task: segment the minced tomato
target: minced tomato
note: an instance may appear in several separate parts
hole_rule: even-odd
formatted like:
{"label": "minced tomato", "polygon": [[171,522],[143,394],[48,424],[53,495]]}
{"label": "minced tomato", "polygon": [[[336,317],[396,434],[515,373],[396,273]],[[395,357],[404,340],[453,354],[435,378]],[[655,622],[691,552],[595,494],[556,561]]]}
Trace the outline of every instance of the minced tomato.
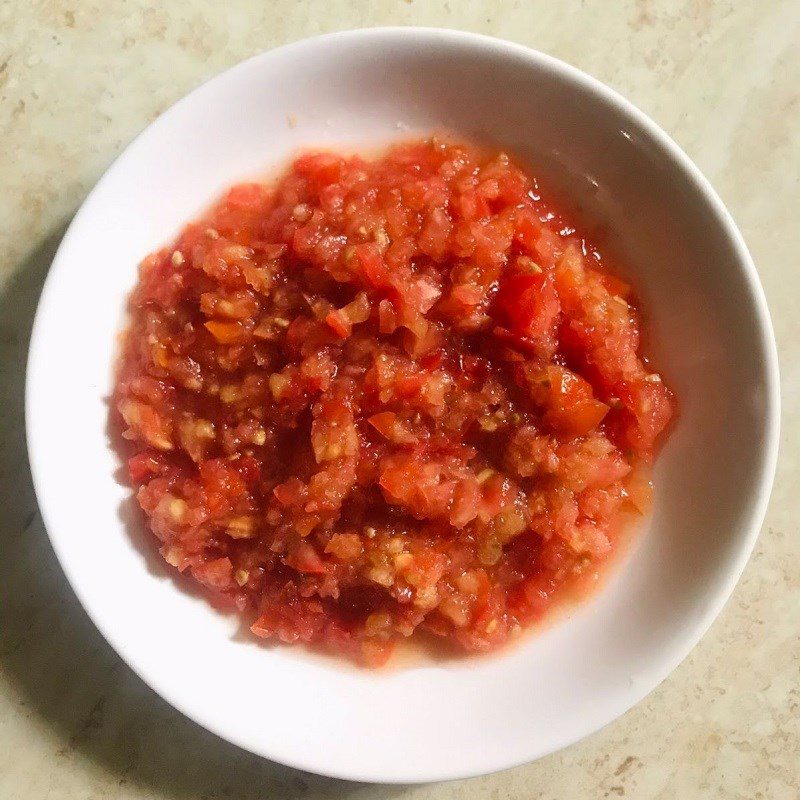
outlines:
{"label": "minced tomato", "polygon": [[536,182],[506,156],[436,139],[395,146],[376,161],[321,151],[301,155],[277,183],[235,185],[205,217],[187,226],[172,246],[145,258],[133,296],[114,400],[131,447],[130,475],[166,562],[237,604],[256,636],[320,645],[374,666],[386,660],[397,642],[423,629],[470,651],[492,650],[541,617],[573,578],[604,561],[619,538],[623,511],[646,506],[647,482],[641,477],[674,410],[672,394],[639,353],[639,323],[628,285],[610,273],[574,225],[543,199]]}

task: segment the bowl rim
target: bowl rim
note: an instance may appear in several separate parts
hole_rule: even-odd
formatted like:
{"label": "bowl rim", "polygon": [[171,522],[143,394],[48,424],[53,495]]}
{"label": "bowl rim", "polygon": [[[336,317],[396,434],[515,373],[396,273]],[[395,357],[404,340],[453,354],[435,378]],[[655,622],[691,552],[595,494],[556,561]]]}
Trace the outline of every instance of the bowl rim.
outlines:
{"label": "bowl rim", "polygon": [[[308,37],[257,53],[209,78],[175,102],[146,127],[114,159],[81,204],[58,247],[41,292],[31,332],[25,378],[25,425],[28,457],[36,498],[47,534],[60,565],[72,589],[90,619],[120,658],[156,693],[193,722],[245,750],[293,768],[340,779],[388,784],[411,783],[461,779],[485,774],[531,762],[584,739],[623,715],[658,687],[690,653],[715,620],[732,593],[750,557],[765,517],[777,466],[780,432],[780,379],[776,341],[764,291],[750,253],[733,218],[707,178],[683,150],[657,123],[621,94],[585,72],[557,58],[530,47],[488,35],[446,28],[415,26],[382,26],[344,30]],[[737,266],[743,273],[758,332],[761,349],[766,356],[766,390],[765,445],[760,459],[754,503],[741,525],[742,531],[725,580],[711,602],[687,626],[680,644],[661,663],[655,678],[633,695],[608,719],[568,739],[519,760],[506,761],[501,758],[468,768],[452,769],[445,765],[436,773],[422,775],[401,769],[392,774],[376,774],[366,765],[361,771],[321,769],[306,755],[291,759],[282,754],[276,756],[179,701],[159,682],[158,677],[134,662],[117,633],[94,611],[80,584],[71,573],[65,547],[52,532],[59,527],[49,508],[43,461],[33,446],[32,419],[38,372],[46,366],[39,342],[52,295],[53,276],[90,201],[145,136],[160,128],[175,109],[190,101],[204,88],[258,62],[266,62],[275,55],[335,42],[346,48],[357,40],[382,39],[392,40],[414,38],[423,46],[434,47],[441,43],[476,50],[500,60],[515,58],[557,74],[562,80],[596,96],[649,138],[689,185],[705,198],[714,221],[734,247]]]}

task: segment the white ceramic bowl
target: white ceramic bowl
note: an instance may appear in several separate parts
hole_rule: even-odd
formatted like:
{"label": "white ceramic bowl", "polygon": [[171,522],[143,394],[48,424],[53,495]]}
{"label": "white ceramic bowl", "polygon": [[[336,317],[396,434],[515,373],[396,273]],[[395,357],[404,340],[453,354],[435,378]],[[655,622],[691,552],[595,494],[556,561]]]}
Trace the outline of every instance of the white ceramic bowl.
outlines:
{"label": "white ceramic bowl", "polygon": [[[695,166],[653,122],[610,89],[572,67],[524,47],[470,34],[426,29],[373,29],[335,34],[300,42],[254,57],[200,87],[161,116],[114,163],[77,214],[51,267],[36,317],[28,367],[27,428],[30,459],[40,508],[58,558],[83,605],[105,637],[138,674],[174,706],[211,731],[257,754],[310,771],[364,781],[425,781],[475,775],[525,762],[574,742],[622,714],[655,687],[683,659],[717,615],[745,565],[762,521],[775,467],[779,422],[777,359],[768,311],[751,258],[725,207]],[[112,363],[126,295],[135,283],[137,264],[149,251],[167,242],[228,185],[283,164],[297,148],[315,145],[365,146],[438,129],[487,140],[530,160],[539,175],[569,192],[588,218],[604,225],[611,234],[608,245],[625,259],[646,310],[655,360],[678,394],[680,419],[658,463],[653,520],[601,594],[549,629],[496,657],[415,664],[386,672],[359,671],[285,647],[264,647],[237,634],[236,620],[213,611],[204,600],[179,589],[132,540],[120,513],[131,493],[114,478],[119,463],[105,435]]]}

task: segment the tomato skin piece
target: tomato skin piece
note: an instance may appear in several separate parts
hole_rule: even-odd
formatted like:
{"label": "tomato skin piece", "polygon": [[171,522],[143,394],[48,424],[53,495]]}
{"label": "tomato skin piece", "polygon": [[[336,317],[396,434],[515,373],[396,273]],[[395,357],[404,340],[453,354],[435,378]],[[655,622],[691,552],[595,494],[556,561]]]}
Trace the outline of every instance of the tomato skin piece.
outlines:
{"label": "tomato skin piece", "polygon": [[374,289],[387,289],[392,286],[390,273],[384,261],[378,248],[372,243],[367,243],[356,246],[353,257],[358,261],[359,266],[368,282]]}
{"label": "tomato skin piece", "polygon": [[559,432],[576,436],[584,435],[595,429],[609,411],[609,406],[594,398],[591,385],[577,374],[563,367],[549,366],[548,373],[550,382],[549,405],[545,417]]}
{"label": "tomato skin piece", "polygon": [[316,551],[309,543],[304,541],[300,543],[292,553],[286,560],[287,565],[303,573],[320,575],[326,574],[327,569],[319,554]]}
{"label": "tomato skin piece", "polygon": [[339,179],[344,163],[344,159],[333,153],[320,152],[307,154],[300,157],[295,161],[294,168],[300,174],[305,175],[318,192]]}
{"label": "tomato skin piece", "polygon": [[251,183],[245,183],[232,187],[225,196],[223,201],[228,208],[237,211],[247,211],[260,207],[264,202],[268,194],[263,185]]}
{"label": "tomato skin piece", "polygon": [[509,330],[521,336],[535,338],[551,335],[560,311],[560,305],[552,272],[541,270],[537,273],[525,273],[519,272],[503,279],[496,299],[496,303],[501,315],[508,323]]}
{"label": "tomato skin piece", "polygon": [[594,398],[591,385],[576,373],[564,367],[552,364],[543,369],[534,362],[528,362],[518,366],[517,379],[521,386],[527,388],[535,402],[544,408],[544,421],[555,431],[563,435],[578,436],[584,435],[595,429],[602,421],[610,409],[608,405]]}
{"label": "tomato skin piece", "polygon": [[340,339],[346,339],[352,334],[352,323],[344,317],[341,311],[336,310],[328,313],[325,319],[326,323]]}
{"label": "tomato skin piece", "polygon": [[551,409],[546,412],[545,417],[552,427],[560,433],[573,436],[585,435],[593,430],[598,426],[609,411],[609,406],[594,399],[584,399],[568,405],[566,404],[557,410]]}
{"label": "tomato skin piece", "polygon": [[544,227],[540,220],[530,211],[526,210],[519,213],[516,227],[515,240],[524,251],[531,255],[536,255],[536,244]]}
{"label": "tomato skin piece", "polygon": [[217,341],[223,344],[236,344],[246,339],[247,333],[238,322],[223,322],[211,320],[205,323],[204,325]]}
{"label": "tomato skin piece", "polygon": [[644,379],[627,384],[619,394],[628,408],[627,423],[624,427],[624,434],[627,444],[638,456],[646,461],[651,461],[653,450],[660,434],[665,430],[674,414],[674,401],[670,390],[661,382],[651,382]]}

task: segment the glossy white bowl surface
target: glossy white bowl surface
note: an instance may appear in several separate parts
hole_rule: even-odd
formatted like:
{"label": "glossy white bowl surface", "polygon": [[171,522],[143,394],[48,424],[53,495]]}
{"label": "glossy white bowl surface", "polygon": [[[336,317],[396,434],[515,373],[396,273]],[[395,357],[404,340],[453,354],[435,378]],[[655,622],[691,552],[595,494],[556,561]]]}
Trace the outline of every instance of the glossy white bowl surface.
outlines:
{"label": "glossy white bowl surface", "polygon": [[[161,116],[115,162],[85,202],[65,237],[49,274],[36,318],[29,359],[26,410],[30,459],[39,505],[56,553],[80,600],[108,641],[143,679],[182,712],[224,738],[271,759],[327,775],[370,781],[424,781],[480,774],[524,762],[570,744],[622,714],[656,686],[685,657],[723,606],[744,566],[763,518],[775,466],[779,423],[777,360],[767,308],[751,258],[728,212],[696,167],[654,123],[606,86],[553,58],[510,43],[465,33],[420,29],[373,29],[335,34],[292,44],[248,60],[200,87]],[[680,419],[657,465],[655,506],[649,526],[601,593],[555,625],[497,657],[411,664],[384,672],[360,671],[286,647],[265,647],[238,634],[237,620],[213,611],[203,599],[179,589],[134,541],[121,513],[131,492],[114,478],[120,464],[105,434],[116,337],[140,259],[170,239],[229,185],[283,165],[297,149],[309,146],[364,147],[442,129],[508,149],[527,160],[548,185],[564,190],[586,218],[607,232],[607,247],[622,258],[643,301],[654,359],[680,398]]]}

